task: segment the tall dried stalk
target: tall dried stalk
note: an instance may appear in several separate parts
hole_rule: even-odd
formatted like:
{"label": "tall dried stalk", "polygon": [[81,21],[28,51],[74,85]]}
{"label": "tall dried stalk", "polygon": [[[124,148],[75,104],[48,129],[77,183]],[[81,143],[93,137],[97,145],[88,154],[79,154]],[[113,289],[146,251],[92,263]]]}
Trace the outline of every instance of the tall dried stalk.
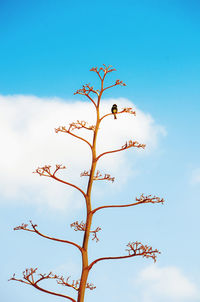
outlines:
{"label": "tall dried stalk", "polygon": [[[105,208],[128,207],[146,203],[162,203],[165,201],[158,197],[149,195],[145,197],[143,194],[132,203],[119,205],[108,205],[92,208],[91,194],[94,180],[103,180],[114,181],[114,177],[112,177],[108,174],[102,175],[100,171],[96,171],[96,166],[101,157],[113,153],[123,151],[129,148],[145,148],[145,144],[141,144],[136,141],[130,140],[121,147],[115,150],[109,150],[101,154],[97,154],[96,150],[96,146],[99,128],[102,120],[108,116],[112,115],[112,113],[108,113],[100,117],[100,104],[102,95],[104,91],[118,85],[127,86],[122,81],[118,80],[112,85],[104,88],[104,81],[107,74],[114,71],[110,66],[103,65],[101,68],[94,68],[90,69],[98,75],[101,84],[99,90],[95,90],[90,84],[83,85],[82,89],[77,90],[74,94],[78,94],[86,96],[94,105],[96,113],[96,125],[89,125],[84,121],[79,121],[71,123],[67,129],[64,125],[55,129],[56,133],[61,132],[66,133],[86,143],[89,147],[92,154],[92,158],[90,170],[82,172],[80,176],[85,176],[89,177],[87,187],[85,191],[76,185],[61,179],[57,176],[57,172],[66,167],[57,164],[54,170],[49,166],[38,167],[34,173],[51,178],[62,183],[72,187],[80,192],[84,198],[87,211],[85,223],[77,221],[71,224],[75,231],[82,231],[84,234],[82,246],[70,241],[52,237],[45,235],[39,231],[36,224],[34,224],[30,220],[30,226],[27,224],[23,224],[14,228],[14,230],[23,230],[33,232],[45,238],[72,245],[80,251],[82,259],[82,272],[79,280],[74,280],[70,282],[68,277],[59,276],[50,272],[47,274],[38,274],[37,278],[35,277],[37,269],[30,268],[25,270],[23,273],[23,278],[19,279],[14,276],[8,280],[15,280],[32,286],[39,290],[53,295],[62,297],[74,302],[84,302],[85,290],[87,288],[91,290],[95,289],[94,285],[87,282],[89,273],[90,271],[96,263],[104,260],[111,260],[129,258],[137,256],[142,256],[147,258],[151,258],[156,262],[156,257],[159,252],[158,250],[138,242],[128,242],[127,247],[128,255],[115,257],[105,257],[99,258],[88,264],[88,245],[90,233],[93,233],[93,240],[98,241],[97,232],[101,230],[99,226],[95,230],[91,230],[93,215],[98,211]],[[69,296],[47,290],[39,285],[44,279],[56,279],[57,283],[67,287],[73,288],[78,294],[76,300]],[[84,129],[93,132],[93,139],[92,143],[73,132],[75,130]],[[136,115],[132,108],[124,108],[117,112],[117,115],[125,113]],[[97,98],[96,102],[91,95],[95,95]]]}

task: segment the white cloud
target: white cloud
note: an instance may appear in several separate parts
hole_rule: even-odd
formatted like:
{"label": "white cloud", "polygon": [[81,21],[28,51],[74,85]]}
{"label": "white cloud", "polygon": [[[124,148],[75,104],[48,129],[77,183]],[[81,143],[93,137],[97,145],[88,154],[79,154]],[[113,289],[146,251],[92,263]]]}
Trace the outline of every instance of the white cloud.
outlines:
{"label": "white cloud", "polygon": [[196,285],[176,267],[172,266],[163,267],[159,267],[155,265],[151,265],[141,271],[137,279],[137,285],[139,285],[141,294],[140,301],[143,302],[158,302],[163,301],[161,302],[169,301],[173,302],[190,301],[190,302],[199,300],[200,296],[199,291]]}
{"label": "white cloud", "polygon": [[[0,96],[0,129],[1,134],[0,183],[0,195],[8,201],[15,200],[29,203],[47,204],[51,207],[56,208],[67,208],[70,200],[75,191],[68,189],[66,192],[66,187],[60,184],[31,173],[39,166],[50,164],[53,166],[58,163],[66,164],[67,170],[60,172],[66,180],[84,184],[84,180],[79,180],[80,171],[89,170],[89,165],[91,156],[88,146],[79,140],[77,140],[67,134],[61,133],[56,134],[54,128],[61,126],[67,126],[71,122],[79,120],[84,120],[89,122],[89,124],[94,124],[95,120],[95,111],[92,103],[80,101],[73,102],[57,98],[41,98],[33,96],[14,95],[12,96]],[[98,152],[120,147],[129,139],[135,140],[148,145],[147,150],[137,150],[137,153],[146,154],[157,146],[159,137],[166,134],[164,127],[157,125],[151,116],[136,108],[137,116],[126,114],[119,115],[117,120],[113,120],[113,116],[109,116],[103,120],[100,128],[98,145]],[[114,173],[115,175],[122,171],[122,167],[126,164],[126,152],[122,152],[113,156],[106,156],[100,162],[101,167],[105,173]],[[123,98],[115,99],[102,100],[101,110],[101,114],[109,112],[113,103],[117,103],[119,108],[128,107],[126,106],[135,108],[134,104],[128,100]],[[86,138],[91,139],[91,134],[85,134],[84,130],[79,130],[79,135],[82,135]],[[127,167],[124,176],[130,172]],[[81,206],[80,199],[75,206]]]}

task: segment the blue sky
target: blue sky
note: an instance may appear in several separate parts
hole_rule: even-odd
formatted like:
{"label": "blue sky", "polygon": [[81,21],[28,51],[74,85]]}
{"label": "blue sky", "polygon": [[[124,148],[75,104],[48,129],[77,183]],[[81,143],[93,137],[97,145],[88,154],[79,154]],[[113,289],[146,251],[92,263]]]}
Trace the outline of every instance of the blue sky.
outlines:
{"label": "blue sky", "polygon": [[[70,167],[68,176],[84,188],[85,182],[79,179],[79,173],[86,168],[89,161],[87,151],[81,143],[77,144],[63,135],[54,133],[54,127],[83,117],[90,120],[92,109],[85,99],[73,93],[85,83],[99,85],[97,77],[89,71],[92,66],[111,65],[118,70],[109,76],[107,83],[120,79],[127,83],[126,87],[116,87],[106,93],[101,108],[106,112],[115,101],[119,106],[132,105],[138,114],[135,121],[119,118],[114,126],[111,118],[102,130],[99,147],[118,146],[127,135],[133,135],[148,146],[145,151],[129,150],[124,154],[102,161],[102,168],[107,172],[111,171],[116,177],[116,183],[94,184],[94,204],[129,202],[142,193],[163,196],[167,202],[163,205],[142,205],[136,208],[119,210],[106,210],[94,216],[94,226],[101,226],[100,243],[90,242],[90,258],[114,255],[124,255],[127,242],[138,240],[153,246],[162,252],[154,266],[149,259],[133,259],[100,263],[95,266],[88,280],[98,287],[93,291],[87,292],[86,301],[107,301],[164,302],[200,302],[199,249],[199,199],[200,189],[199,130],[200,90],[199,86],[200,48],[200,5],[198,1],[108,1],[43,1],[0,1],[0,115],[2,148],[0,179],[2,247],[1,252],[1,290],[3,302],[18,301],[57,301],[57,298],[37,291],[23,284],[6,281],[15,272],[18,277],[26,267],[39,267],[40,273],[54,270],[78,279],[79,273],[80,257],[73,248],[48,242],[34,234],[22,231],[14,232],[12,228],[31,219],[38,224],[40,230],[47,234],[82,242],[82,234],[70,230],[70,222],[84,219],[84,210],[79,195],[72,190],[49,182],[31,173],[39,164],[54,164],[62,162]],[[58,291],[65,290],[57,286]],[[66,288],[66,293],[72,292]]]}

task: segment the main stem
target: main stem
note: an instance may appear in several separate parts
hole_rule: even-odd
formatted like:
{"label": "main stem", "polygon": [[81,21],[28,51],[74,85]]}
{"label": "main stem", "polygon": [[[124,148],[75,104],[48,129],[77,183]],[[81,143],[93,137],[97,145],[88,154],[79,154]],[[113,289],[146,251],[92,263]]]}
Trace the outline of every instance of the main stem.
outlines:
{"label": "main stem", "polygon": [[82,271],[79,290],[78,294],[78,298],[77,302],[84,302],[84,300],[86,285],[89,272],[88,263],[88,244],[92,221],[92,215],[93,217],[91,202],[91,194],[94,176],[97,163],[96,158],[97,158],[96,153],[96,146],[97,136],[99,128],[100,120],[99,108],[101,96],[103,91],[103,82],[104,78],[103,78],[101,86],[101,90],[99,95],[96,109],[97,115],[96,125],[93,137],[92,154],[92,160],[89,179],[88,184],[86,197],[87,211],[86,227],[84,235],[83,243],[82,248]]}

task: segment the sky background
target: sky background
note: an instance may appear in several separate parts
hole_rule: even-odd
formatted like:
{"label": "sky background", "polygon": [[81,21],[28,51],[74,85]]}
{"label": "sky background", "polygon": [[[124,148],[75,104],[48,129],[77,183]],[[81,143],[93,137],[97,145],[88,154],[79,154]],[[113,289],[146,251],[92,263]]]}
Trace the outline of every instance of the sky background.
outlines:
{"label": "sky background", "polygon": [[[77,120],[86,120],[91,124],[95,121],[93,105],[81,96],[72,94],[86,83],[90,83],[99,89],[98,75],[89,71],[94,66],[111,65],[118,70],[107,76],[106,85],[112,84],[118,78],[126,83],[126,87],[119,86],[106,91],[101,103],[101,114],[109,112],[113,102],[120,108],[132,106],[138,115],[120,115],[116,121],[110,116],[103,123],[99,133],[98,152],[120,147],[130,138],[146,144],[146,150],[130,149],[114,156],[109,155],[100,161],[98,169],[117,178],[115,182],[95,183],[92,194],[94,207],[109,204],[131,203],[143,193],[165,198],[165,204],[150,204],[121,209],[105,209],[95,213],[92,226],[103,228],[98,234],[100,242],[89,240],[89,261],[105,256],[127,255],[126,244],[131,241],[140,241],[162,251],[155,265],[151,259],[135,258],[99,262],[93,268],[87,280],[97,286],[94,291],[87,290],[85,301],[136,302],[200,302],[199,218],[200,206],[200,161],[199,157],[200,67],[200,2],[195,0],[153,1],[86,1],[48,0],[22,1],[0,0],[0,126],[1,147],[0,168],[0,221],[1,227],[0,288],[2,301],[54,302],[61,298],[40,292],[25,284],[8,280],[14,272],[20,278],[25,268],[38,267],[38,273],[54,272],[76,280],[80,275],[81,257],[74,247],[61,244],[42,238],[36,234],[23,231],[13,231],[14,227],[32,220],[44,234],[74,241],[82,245],[82,233],[73,231],[69,224],[85,219],[85,207],[82,197],[72,189],[32,173],[39,166],[47,164],[55,165],[62,162],[68,168],[59,174],[66,180],[72,181],[85,189],[88,180],[79,177],[81,172],[89,169],[91,160],[87,146],[63,133],[56,134],[54,128],[65,125]],[[43,283],[44,288],[71,295],[75,298],[77,294],[51,280]]]}

